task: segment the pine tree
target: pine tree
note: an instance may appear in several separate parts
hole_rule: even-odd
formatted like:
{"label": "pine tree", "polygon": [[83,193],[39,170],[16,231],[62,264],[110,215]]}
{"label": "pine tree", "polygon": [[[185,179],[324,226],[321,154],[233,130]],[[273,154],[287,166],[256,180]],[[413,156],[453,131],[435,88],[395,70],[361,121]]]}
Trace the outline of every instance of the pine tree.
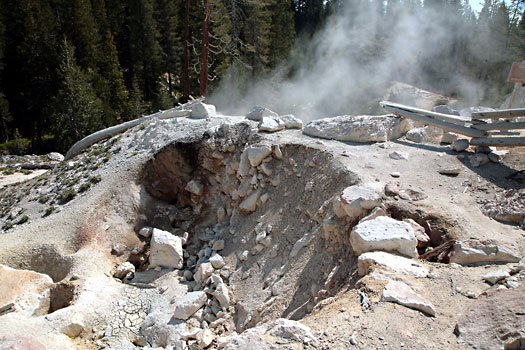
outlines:
{"label": "pine tree", "polygon": [[269,61],[270,38],[271,14],[268,9],[269,0],[256,1],[254,0],[248,0],[247,2],[245,26],[243,30],[246,47],[244,55],[251,69],[251,73],[252,77],[256,77],[260,76],[266,72],[268,67]]}
{"label": "pine tree", "polygon": [[274,68],[286,58],[292,49],[295,33],[293,6],[292,1],[275,0],[271,0],[269,8],[271,19],[269,51],[269,67]]}
{"label": "pine tree", "polygon": [[0,1],[0,143],[6,142],[9,138],[7,126],[7,123],[10,119],[9,109],[9,105],[3,93],[3,86],[1,85],[4,66],[4,56],[5,44],[6,40],[5,35],[4,15],[3,12],[4,8],[3,6],[3,1]]}
{"label": "pine tree", "polygon": [[65,39],[62,49],[62,59],[59,72],[63,79],[62,85],[54,102],[53,119],[55,127],[54,131],[57,139],[57,143],[62,151],[66,151],[75,142],[101,128],[103,111],[102,104],[96,95],[89,78],[89,74],[83,71],[77,63],[74,53],[74,47]]}

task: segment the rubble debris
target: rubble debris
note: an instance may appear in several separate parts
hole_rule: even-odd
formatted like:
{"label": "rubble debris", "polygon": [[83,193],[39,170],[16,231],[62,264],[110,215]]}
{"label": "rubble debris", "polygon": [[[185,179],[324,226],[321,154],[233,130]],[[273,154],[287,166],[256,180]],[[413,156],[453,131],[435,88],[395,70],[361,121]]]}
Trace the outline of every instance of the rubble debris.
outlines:
{"label": "rubble debris", "polygon": [[291,114],[287,115],[280,116],[280,118],[284,123],[286,128],[289,129],[302,129],[303,127],[303,123],[302,121]]}
{"label": "rubble debris", "polygon": [[183,267],[183,255],[182,242],[180,238],[171,234],[170,232],[165,231],[154,228],[152,233],[149,263],[150,268],[153,268],[157,266],[180,269]]}
{"label": "rubble debris", "polygon": [[285,129],[286,125],[284,121],[279,117],[263,117],[261,121],[259,122],[258,129],[259,131],[274,132],[280,131],[284,129]]}
{"label": "rubble debris", "polygon": [[173,317],[182,320],[186,320],[192,316],[197,310],[204,306],[207,300],[206,292],[200,291],[196,291],[194,292],[190,292],[176,301],[174,311]]}
{"label": "rubble debris", "polygon": [[520,257],[506,247],[489,240],[485,241],[473,240],[468,240],[464,241],[459,241],[455,242],[452,248],[452,253],[450,259],[450,263],[454,263],[462,265],[489,264],[504,263],[515,263],[520,261]]}
{"label": "rubble debris", "polygon": [[384,252],[368,252],[360,255],[358,258],[358,272],[359,276],[364,276],[368,274],[376,268],[385,269],[397,273],[414,276],[420,278],[427,277],[429,273],[427,268],[414,260],[399,256]]}

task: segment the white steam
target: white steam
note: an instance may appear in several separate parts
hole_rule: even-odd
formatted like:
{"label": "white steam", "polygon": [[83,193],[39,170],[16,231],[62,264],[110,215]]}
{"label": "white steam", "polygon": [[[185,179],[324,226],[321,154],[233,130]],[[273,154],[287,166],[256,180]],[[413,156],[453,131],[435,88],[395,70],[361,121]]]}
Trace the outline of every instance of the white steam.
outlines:
{"label": "white steam", "polygon": [[[292,58],[284,65],[272,73],[268,78],[256,81],[238,66],[233,66],[209,100],[224,112],[243,115],[254,105],[263,105],[281,114],[294,113],[305,121],[336,115],[381,113],[378,104],[394,81],[401,81],[425,89],[448,88],[452,87],[465,100],[475,104],[480,96],[480,88],[470,79],[461,73],[461,67],[466,62],[457,62],[458,52],[474,35],[468,23],[463,23],[453,16],[450,8],[413,8],[408,0],[400,3],[399,8],[386,17],[376,6],[383,6],[382,1],[360,0],[347,2],[352,6],[345,6],[327,21],[326,28],[308,40],[297,40]],[[444,77],[435,73],[441,71],[458,72]]]}

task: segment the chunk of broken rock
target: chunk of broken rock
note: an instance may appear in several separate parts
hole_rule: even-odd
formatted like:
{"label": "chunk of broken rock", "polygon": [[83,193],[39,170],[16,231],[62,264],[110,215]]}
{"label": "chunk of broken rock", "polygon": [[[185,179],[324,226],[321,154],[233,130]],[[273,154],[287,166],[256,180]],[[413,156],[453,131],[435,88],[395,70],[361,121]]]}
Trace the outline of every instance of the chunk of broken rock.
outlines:
{"label": "chunk of broken rock", "polygon": [[285,123],[285,127],[289,129],[302,129],[303,127],[303,122],[299,119],[295,117],[296,116],[289,114],[291,115],[288,115],[280,116],[281,120]]}
{"label": "chunk of broken rock", "polygon": [[46,347],[35,338],[30,336],[16,335],[5,336],[0,338],[0,349],[5,350],[46,350]]}
{"label": "chunk of broken rock", "polygon": [[367,210],[370,210],[381,205],[381,196],[370,187],[364,186],[349,186],[340,194],[340,203],[339,203],[346,213],[351,219],[355,219],[362,215],[366,214]]}
{"label": "chunk of broken rock", "polygon": [[247,154],[247,158],[249,162],[252,167],[256,167],[261,164],[264,159],[272,153],[272,149],[270,146],[262,145],[260,146],[250,146],[242,153],[246,152]]}
{"label": "chunk of broken rock", "polygon": [[261,131],[272,132],[276,132],[285,129],[285,124],[283,120],[282,120],[278,117],[263,117],[258,126],[258,130]]}
{"label": "chunk of broken rock", "polygon": [[209,118],[216,117],[216,109],[214,105],[202,103],[203,102],[195,103],[192,107],[192,112],[191,110],[190,118],[195,119],[205,119]]}
{"label": "chunk of broken rock", "polygon": [[265,117],[278,117],[278,114],[264,107],[260,106],[254,106],[251,110],[246,116],[246,118],[251,120],[260,121]]}
{"label": "chunk of broken rock", "polygon": [[360,223],[353,228],[350,235],[350,243],[356,255],[371,251],[395,251],[403,255],[410,257],[418,257],[416,247],[418,243],[413,229],[408,223],[400,221],[387,217],[381,217]]}
{"label": "chunk of broken rock", "polygon": [[186,320],[189,318],[206,303],[207,299],[206,293],[202,291],[197,291],[188,293],[184,296],[177,300],[175,304],[174,318],[182,320]]}
{"label": "chunk of broken rock", "polygon": [[414,260],[384,252],[366,252],[368,253],[361,254],[358,259],[358,274],[361,276],[367,275],[372,270],[377,267],[398,273],[414,276],[418,278],[422,278],[427,277],[429,270],[422,265]]}
{"label": "chunk of broken rock", "polygon": [[489,163],[490,161],[488,155],[484,153],[475,153],[475,154],[469,157],[470,164],[474,167],[479,167]]}
{"label": "chunk of broken rock", "polygon": [[209,259],[209,261],[214,268],[216,269],[220,269],[226,265],[222,256],[214,252]]}
{"label": "chunk of broken rock", "polygon": [[508,272],[504,270],[495,270],[497,271],[492,271],[488,273],[483,276],[483,280],[493,285],[502,280],[510,276]]}
{"label": "chunk of broken rock", "polygon": [[453,151],[460,152],[465,151],[470,145],[468,140],[466,139],[457,139],[452,143],[451,148]]}
{"label": "chunk of broken rock", "polygon": [[158,266],[179,269],[183,267],[183,255],[182,242],[180,238],[174,235],[169,232],[153,228],[149,261],[150,268]]}
{"label": "chunk of broken rock", "polygon": [[117,267],[117,269],[113,276],[119,279],[124,279],[128,273],[135,273],[135,266],[130,262],[125,262]]}
{"label": "chunk of broken rock", "polygon": [[454,263],[462,265],[469,265],[493,263],[515,263],[520,261],[520,257],[508,248],[492,241],[466,240],[468,241],[457,241],[453,247],[450,259],[450,263]]}
{"label": "chunk of broken rock", "polygon": [[288,339],[295,340],[300,342],[305,343],[316,341],[315,337],[311,332],[310,328],[297,321],[280,318],[272,322],[267,326],[269,329],[268,333],[273,336]]}
{"label": "chunk of broken rock", "polygon": [[381,299],[382,302],[393,302],[409,308],[417,310],[431,316],[435,316],[436,312],[432,304],[421,297],[421,296],[414,292],[414,290],[404,283],[399,281],[394,281],[392,280],[388,282],[383,291]]}
{"label": "chunk of broken rock", "polygon": [[214,268],[210,262],[206,262],[199,265],[197,269],[197,271],[194,276],[195,281],[198,282],[202,281],[209,277],[214,272]]}

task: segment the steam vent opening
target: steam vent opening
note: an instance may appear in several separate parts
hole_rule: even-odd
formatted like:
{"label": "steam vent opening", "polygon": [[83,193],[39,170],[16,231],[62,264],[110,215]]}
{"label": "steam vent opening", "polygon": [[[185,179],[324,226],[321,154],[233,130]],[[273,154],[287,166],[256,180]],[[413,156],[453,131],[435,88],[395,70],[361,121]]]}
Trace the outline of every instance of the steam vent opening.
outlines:
{"label": "steam vent opening", "polygon": [[[345,169],[331,154],[312,147],[291,143],[273,144],[260,142],[259,136],[250,133],[250,125],[242,123],[233,125],[223,125],[214,133],[205,135],[202,140],[174,143],[160,151],[144,168],[143,183],[147,191],[158,201],[144,209],[147,220],[136,229],[147,226],[167,231],[185,240],[184,275],[188,281],[190,290],[204,290],[209,275],[201,266],[212,260],[216,271],[226,283],[236,303],[235,327],[238,332],[252,326],[262,320],[281,317],[302,318],[318,300],[334,294],[340,284],[337,279],[346,280],[356,264],[348,243],[350,224],[337,218],[332,211],[334,198],[345,188],[359,182],[357,175]],[[215,264],[218,254],[225,262]]]}

